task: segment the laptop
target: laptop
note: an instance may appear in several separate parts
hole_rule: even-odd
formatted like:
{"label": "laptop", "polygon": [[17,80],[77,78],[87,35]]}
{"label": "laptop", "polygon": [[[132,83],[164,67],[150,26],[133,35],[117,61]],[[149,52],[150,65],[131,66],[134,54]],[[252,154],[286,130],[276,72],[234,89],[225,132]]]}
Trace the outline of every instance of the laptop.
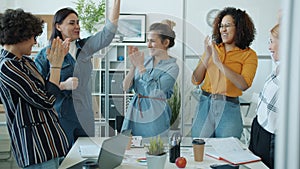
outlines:
{"label": "laptop", "polygon": [[100,152],[101,146],[97,145],[80,145],[79,148],[80,156],[83,158],[96,158],[98,157]]}
{"label": "laptop", "polygon": [[113,169],[118,166],[122,163],[126,148],[130,139],[129,135],[130,137],[131,130],[127,130],[115,136],[109,138],[103,141],[98,158],[97,159],[89,158],[74,165],[68,168],[69,169],[80,169],[84,168],[103,169]]}

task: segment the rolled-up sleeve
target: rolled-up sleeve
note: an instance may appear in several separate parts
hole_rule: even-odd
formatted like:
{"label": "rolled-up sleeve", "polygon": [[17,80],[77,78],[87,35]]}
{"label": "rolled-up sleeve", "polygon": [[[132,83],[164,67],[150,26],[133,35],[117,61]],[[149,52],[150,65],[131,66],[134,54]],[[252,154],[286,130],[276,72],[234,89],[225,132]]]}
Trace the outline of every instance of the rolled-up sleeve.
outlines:
{"label": "rolled-up sleeve", "polygon": [[258,63],[258,59],[256,53],[254,53],[254,52],[250,54],[244,62],[244,63],[241,75],[243,76],[246,82],[249,87],[251,86],[255,76],[257,68]]}

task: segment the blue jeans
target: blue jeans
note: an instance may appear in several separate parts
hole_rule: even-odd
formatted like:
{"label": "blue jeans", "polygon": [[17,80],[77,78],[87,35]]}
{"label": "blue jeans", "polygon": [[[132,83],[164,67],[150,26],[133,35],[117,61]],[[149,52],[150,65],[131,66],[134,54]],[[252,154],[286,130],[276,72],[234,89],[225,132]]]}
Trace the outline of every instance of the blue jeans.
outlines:
{"label": "blue jeans", "polygon": [[42,163],[31,165],[27,167],[23,168],[26,169],[57,169],[59,166],[59,158],[55,158],[53,159],[52,159],[48,161]]}
{"label": "blue jeans", "polygon": [[204,138],[215,137],[229,137],[234,136],[232,137],[240,138],[243,130],[242,118],[241,116],[240,107],[239,103],[234,103],[229,101],[223,100],[216,100],[206,96],[200,95],[200,100],[196,109],[196,113],[193,122],[191,133],[192,137],[200,137]]}

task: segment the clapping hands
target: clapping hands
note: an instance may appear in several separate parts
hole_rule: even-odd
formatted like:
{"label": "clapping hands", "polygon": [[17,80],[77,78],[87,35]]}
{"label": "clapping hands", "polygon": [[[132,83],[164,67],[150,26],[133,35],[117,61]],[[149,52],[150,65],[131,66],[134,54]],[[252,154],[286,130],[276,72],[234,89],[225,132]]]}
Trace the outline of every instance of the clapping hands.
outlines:
{"label": "clapping hands", "polygon": [[144,62],[144,52],[139,51],[139,49],[137,47],[133,46],[129,46],[128,48],[129,58],[131,62],[134,67],[139,67],[143,66]]}
{"label": "clapping hands", "polygon": [[216,43],[213,41],[212,40],[208,35],[205,39],[204,44],[206,56],[209,58],[210,57],[212,57],[212,60],[214,64],[218,66],[218,65],[222,64],[218,55],[218,53],[215,47]]}
{"label": "clapping hands", "polygon": [[70,39],[71,38],[67,38],[63,41],[58,37],[54,39],[53,39],[51,47],[47,49],[47,58],[49,61],[51,66],[54,67],[61,67],[63,62],[64,58],[68,52],[69,51]]}
{"label": "clapping hands", "polygon": [[212,55],[212,41],[210,37],[211,36],[206,36],[205,40],[204,41],[204,47],[206,55],[209,57]]}

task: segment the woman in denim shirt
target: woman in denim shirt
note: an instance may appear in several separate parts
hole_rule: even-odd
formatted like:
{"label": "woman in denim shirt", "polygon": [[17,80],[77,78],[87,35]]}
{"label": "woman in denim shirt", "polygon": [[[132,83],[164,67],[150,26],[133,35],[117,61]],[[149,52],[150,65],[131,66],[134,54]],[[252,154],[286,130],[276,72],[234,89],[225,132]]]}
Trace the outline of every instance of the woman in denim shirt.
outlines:
{"label": "woman in denim shirt", "polygon": [[[55,108],[58,112],[61,125],[66,132],[71,145],[75,142],[78,137],[87,136],[94,136],[95,133],[94,118],[92,107],[91,89],[89,83],[92,71],[92,66],[91,59],[93,54],[98,51],[109,45],[114,37],[117,27],[118,17],[119,19],[120,0],[115,0],[112,8],[112,12],[103,29],[94,35],[84,39],[80,39],[79,32],[80,34],[80,29],[78,15],[72,8],[64,8],[57,11],[54,17],[52,34],[49,41],[58,36],[63,39],[67,38],[71,39],[70,49],[69,52],[65,58],[62,66],[62,70],[60,78],[60,86],[61,92],[56,101]],[[45,77],[47,77],[49,73],[49,62],[46,55],[46,48],[44,48],[36,56],[35,62],[41,74]]]}
{"label": "woman in denim shirt", "polygon": [[133,47],[129,48],[129,56],[132,66],[130,69],[123,82],[123,90],[134,90],[135,94],[128,107],[122,127],[122,130],[132,129],[132,135],[141,136],[145,138],[160,135],[166,136],[167,133],[170,126],[171,110],[166,100],[172,96],[173,92],[173,88],[178,75],[179,69],[175,58],[168,55],[168,49],[174,46],[175,33],[170,25],[176,23],[167,20],[168,24],[162,23],[155,23],[151,25],[147,38],[150,57],[144,57],[144,53],[140,51],[139,52],[137,47]]}

